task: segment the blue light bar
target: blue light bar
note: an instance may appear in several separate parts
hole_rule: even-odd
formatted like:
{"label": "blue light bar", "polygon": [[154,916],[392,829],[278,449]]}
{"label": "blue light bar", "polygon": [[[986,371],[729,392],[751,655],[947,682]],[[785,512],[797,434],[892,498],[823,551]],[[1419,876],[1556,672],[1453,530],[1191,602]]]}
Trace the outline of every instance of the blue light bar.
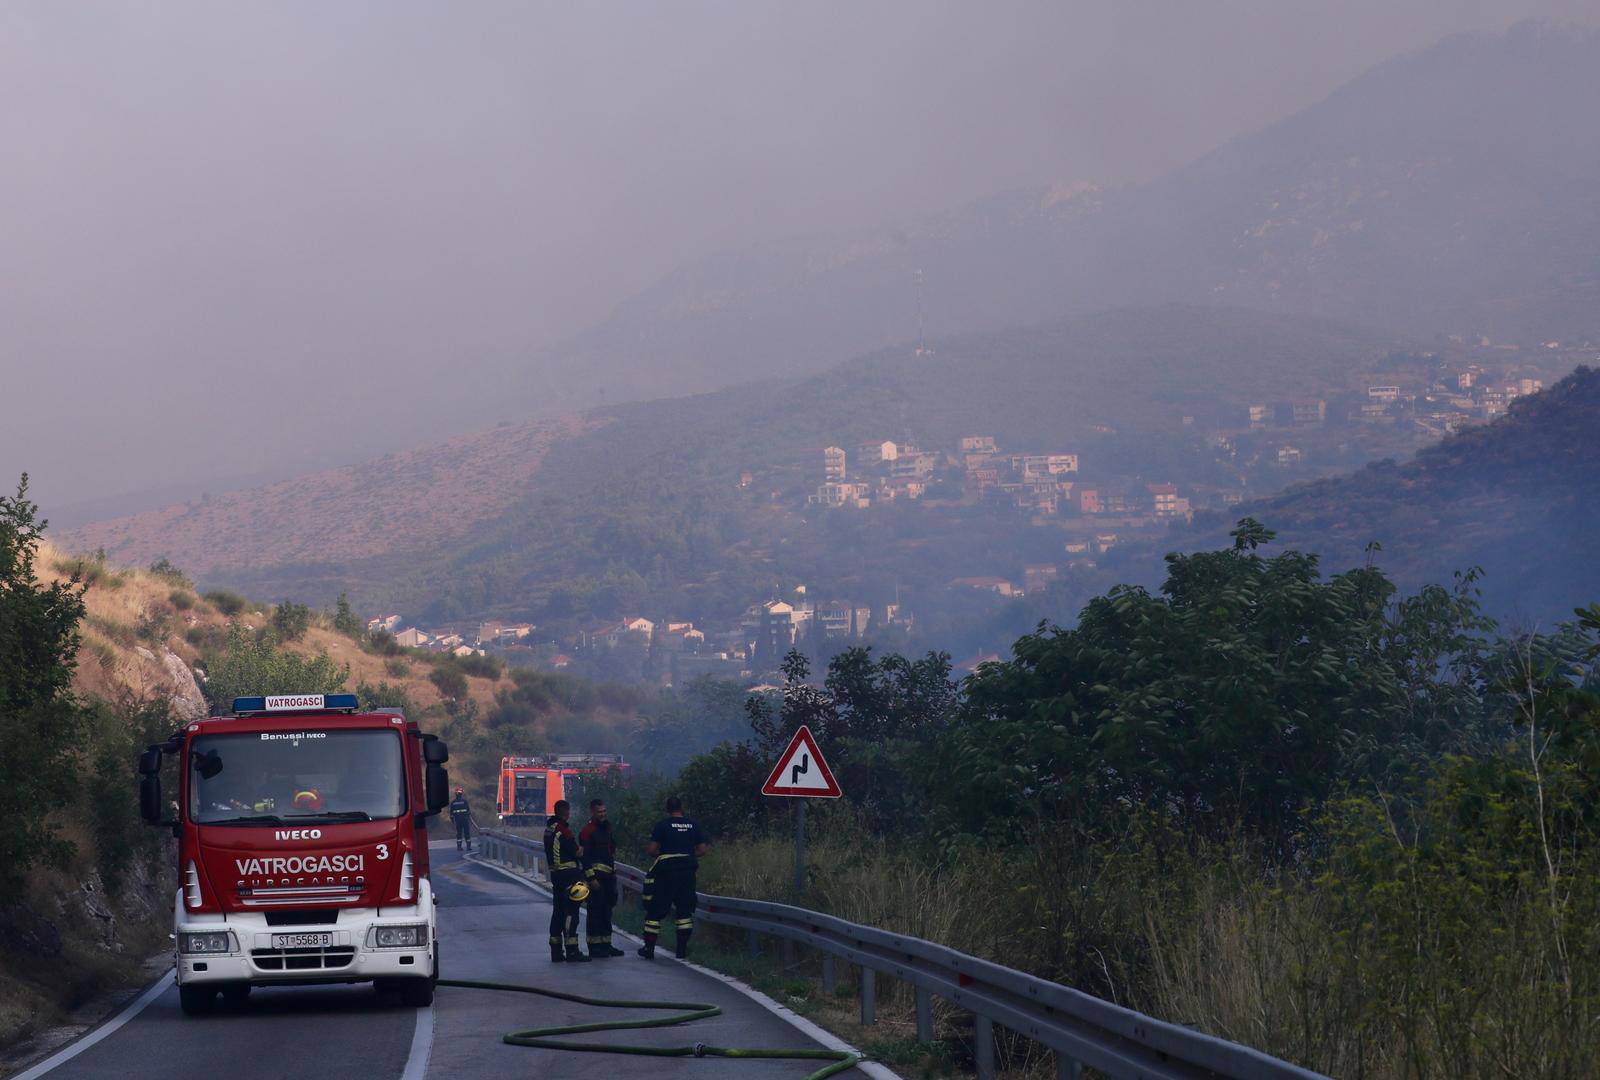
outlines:
{"label": "blue light bar", "polygon": [[233,714],[241,716],[258,714],[324,712],[354,712],[359,706],[356,694],[342,694],[278,695],[236,697],[233,702]]}

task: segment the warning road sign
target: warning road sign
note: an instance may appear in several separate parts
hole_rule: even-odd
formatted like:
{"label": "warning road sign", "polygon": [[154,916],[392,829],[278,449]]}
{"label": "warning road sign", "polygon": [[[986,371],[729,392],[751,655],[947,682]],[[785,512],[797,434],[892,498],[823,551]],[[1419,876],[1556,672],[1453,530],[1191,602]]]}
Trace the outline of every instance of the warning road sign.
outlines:
{"label": "warning road sign", "polygon": [[793,797],[839,798],[842,794],[838,784],[819,751],[814,738],[806,725],[797,731],[762,788],[763,795]]}

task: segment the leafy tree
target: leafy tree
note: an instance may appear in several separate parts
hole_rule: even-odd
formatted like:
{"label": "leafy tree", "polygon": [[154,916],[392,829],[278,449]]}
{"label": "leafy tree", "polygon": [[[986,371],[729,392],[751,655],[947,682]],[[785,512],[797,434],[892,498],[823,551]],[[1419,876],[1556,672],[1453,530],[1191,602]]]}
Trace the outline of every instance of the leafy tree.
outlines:
{"label": "leafy tree", "polygon": [[429,675],[429,679],[447,700],[458,700],[468,697],[468,685],[467,678],[456,666],[442,665],[435,668]]}
{"label": "leafy tree", "polygon": [[1322,581],[1315,556],[1290,550],[1268,559],[1256,552],[1273,534],[1248,518],[1235,530],[1232,550],[1170,556],[1162,596],[1122,586],[1086,606],[1075,629],[1043,628],[1017,642],[1011,662],[985,666],[971,679],[961,722],[941,749],[949,814],[999,825],[1020,815],[1071,816],[1115,814],[1119,807],[1156,806],[1196,834],[1221,834],[1238,827],[1282,840],[1302,822],[1302,811],[1362,775],[1376,779],[1417,767],[1428,753],[1449,747],[1475,707],[1475,633],[1485,627],[1467,581],[1456,594],[1434,590],[1393,604],[1394,585],[1370,565]]}
{"label": "leafy tree", "polygon": [[300,639],[309,627],[310,611],[307,605],[285,600],[274,609],[271,625],[281,641],[295,641]]}
{"label": "leafy tree", "polygon": [[27,474],[23,474],[14,497],[0,496],[0,747],[0,821],[0,901],[14,896],[27,869],[39,861],[57,861],[71,851],[71,844],[57,835],[51,817],[73,796],[74,755],[84,723],[82,710],[71,690],[79,641],[78,625],[84,614],[83,588],[77,578],[45,586],[36,580],[34,568],[39,542],[47,523],[37,519],[37,506],[27,498]]}
{"label": "leafy tree", "polygon": [[332,622],[336,631],[359,641],[365,634],[367,628],[360,618],[354,613],[348,600],[347,593],[341,592],[338,596]]}
{"label": "leafy tree", "polygon": [[350,673],[348,665],[339,665],[324,652],[308,658],[276,647],[270,635],[252,633],[235,624],[230,628],[224,647],[208,658],[205,693],[213,709],[220,712],[229,709],[235,697],[270,694],[305,693],[309,694],[338,692],[343,689]]}

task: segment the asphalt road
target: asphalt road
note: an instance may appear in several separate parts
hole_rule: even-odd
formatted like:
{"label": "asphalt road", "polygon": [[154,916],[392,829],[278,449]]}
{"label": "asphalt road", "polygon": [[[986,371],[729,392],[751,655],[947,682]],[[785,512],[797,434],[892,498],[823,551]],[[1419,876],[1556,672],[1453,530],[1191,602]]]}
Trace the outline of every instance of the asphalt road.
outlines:
{"label": "asphalt road", "polygon": [[[117,1077],[121,1080],[275,1079],[288,1076],[364,1080],[410,1076],[458,1080],[475,1077],[622,1078],[795,1078],[805,1076],[821,1063],[595,1055],[507,1046],[499,1036],[514,1029],[661,1013],[589,1008],[527,995],[447,987],[438,990],[431,1014],[387,1002],[363,984],[354,987],[257,989],[243,1007],[200,1018],[183,1017],[172,986],[116,1031],[45,1074],[52,1080]],[[620,938],[626,957],[580,965],[551,965],[546,942],[550,906],[542,896],[486,867],[464,860],[447,844],[433,847],[433,882],[440,906],[441,967],[444,977],[527,983],[603,998],[659,998],[720,1004],[724,1015],[687,1026],[591,1036],[606,1041],[668,1046],[695,1043],[755,1047],[815,1047],[817,1043],[733,988],[663,958],[647,964]],[[412,1059],[414,1039],[432,1019],[432,1045],[425,1074]]]}

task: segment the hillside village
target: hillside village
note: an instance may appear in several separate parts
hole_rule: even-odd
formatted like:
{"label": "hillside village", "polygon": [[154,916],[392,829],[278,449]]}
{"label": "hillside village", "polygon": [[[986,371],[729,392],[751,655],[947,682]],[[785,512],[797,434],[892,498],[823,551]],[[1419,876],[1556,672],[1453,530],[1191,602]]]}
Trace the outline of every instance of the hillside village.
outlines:
{"label": "hillside village", "polygon": [[[1494,362],[1486,342],[1453,363],[1425,354],[1426,376],[1402,368],[1389,380],[1334,397],[1250,403],[1226,426],[1192,432],[1232,484],[1129,475],[1068,445],[1025,449],[1006,446],[994,435],[973,434],[934,448],[885,439],[845,448],[835,445],[812,449],[769,471],[739,470],[737,487],[799,514],[846,514],[943,510],[977,516],[1005,515],[1027,527],[1058,532],[1057,558],[1010,568],[980,567],[944,582],[946,592],[985,594],[1003,602],[1048,590],[1066,574],[1095,569],[1098,560],[1117,546],[1158,537],[1199,510],[1230,508],[1247,498],[1337,470],[1350,457],[1350,446],[1374,435],[1418,445],[1501,416],[1510,402],[1544,387],[1526,363]],[[617,661],[630,655],[648,680],[668,685],[703,676],[747,681],[772,676],[787,651],[799,645],[823,654],[856,643],[909,635],[917,616],[905,603],[862,597],[811,597],[802,583],[780,596],[754,597],[739,617],[698,625],[689,619],[628,613],[586,625],[553,627],[546,633],[532,622],[497,619],[466,625],[416,626],[389,612],[368,620],[368,631],[390,634],[399,646],[431,652],[494,655],[514,665],[602,674],[630,667]],[[1553,355],[1567,351],[1552,341],[1543,347]]]}

